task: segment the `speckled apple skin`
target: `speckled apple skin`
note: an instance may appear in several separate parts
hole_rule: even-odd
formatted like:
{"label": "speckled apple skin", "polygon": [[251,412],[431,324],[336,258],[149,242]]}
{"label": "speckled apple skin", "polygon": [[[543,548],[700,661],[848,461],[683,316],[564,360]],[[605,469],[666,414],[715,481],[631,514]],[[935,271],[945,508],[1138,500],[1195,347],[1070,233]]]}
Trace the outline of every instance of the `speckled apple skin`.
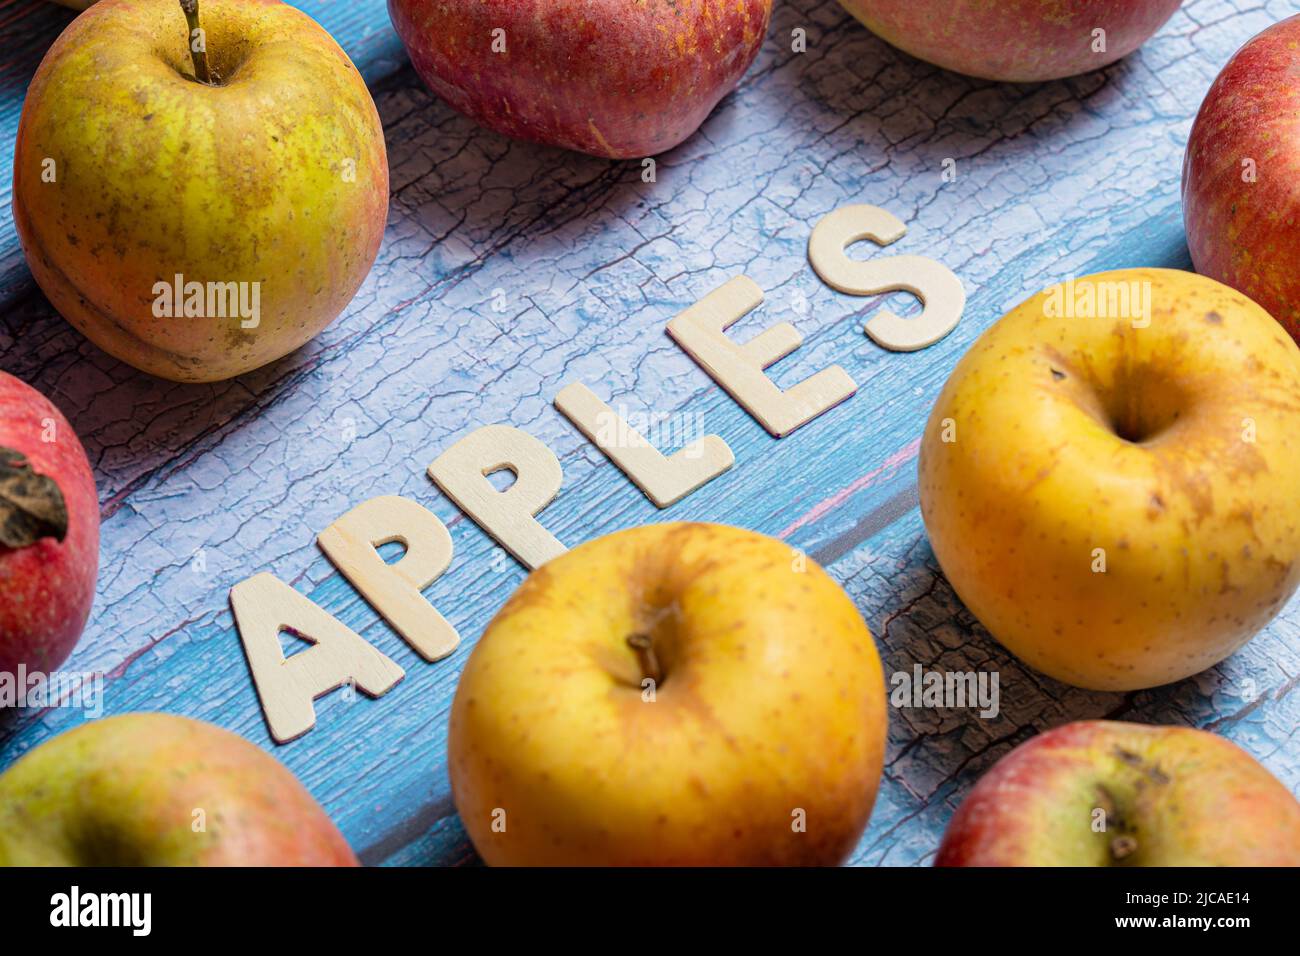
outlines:
{"label": "speckled apple skin", "polygon": [[24,454],[34,471],[54,479],[63,494],[68,513],[68,528],[63,542],[47,536],[26,547],[11,549],[0,545],[0,672],[15,673],[20,663],[30,671],[50,672],[66,660],[85,627],[94,596],[99,554],[99,510],[93,475],[84,451],[71,425],[51,402],[34,389],[10,375],[0,371],[0,445]]}
{"label": "speckled apple skin", "polygon": [[[0,777],[0,865],[119,866],[355,866],[356,858],[335,825],[292,773],[253,743],[216,726],[184,717],[158,713],[136,713],[97,720],[60,735],[27,754]],[[196,828],[196,810],[202,810],[202,827]]]}
{"label": "speckled apple skin", "polygon": [[[649,157],[674,147],[693,133],[725,94],[732,91],[753,61],[766,35],[772,0],[389,0],[390,15],[415,67],[430,89],[454,108],[491,129],[510,136],[610,158]],[[493,30],[504,29],[506,52],[493,53]]]}
{"label": "speckled apple skin", "polygon": [[[992,80],[1030,82],[1060,78],[1099,69],[1131,53],[1159,29],[1179,7],[1182,0],[840,0],[840,5],[880,37],[913,56],[960,73]],[[1106,30],[1106,51],[1093,52],[1093,30]]]}
{"label": "speckled apple skin", "polygon": [[[218,87],[193,82],[184,13],[177,2],[101,0],[71,23],[46,53],[27,91],[14,150],[13,218],[32,274],[52,304],[76,328],[112,356],[156,376],[186,383],[225,380],[281,358],[313,338],[348,306],[375,261],[388,215],[388,170],[382,126],[368,88],[342,48],[309,16],[279,0],[203,0],[200,11],[210,61],[225,79]],[[171,283],[178,273],[189,283],[259,283],[260,323],[244,328],[240,316],[156,317],[157,282]],[[55,160],[56,182],[42,180],[45,159]]]}
{"label": "speckled apple skin", "polygon": [[955,592],[992,635],[1025,662],[1055,679],[1090,689],[1120,691],[1160,686],[1203,671],[1232,654],[1276,616],[1300,584],[1300,349],[1262,309],[1239,293],[1211,279],[1181,270],[1131,268],[1081,278],[1082,283],[1134,283],[1151,291],[1149,325],[1128,318],[1049,315],[1047,290],[1023,302],[983,333],[953,370],[928,420],[918,457],[920,510],[935,554]]}
{"label": "speckled apple skin", "polygon": [[[588,542],[534,570],[489,625],[466,665],[453,702],[449,727],[448,759],[455,806],[478,852],[493,865],[833,865],[847,858],[867,825],[882,771],[886,726],[883,671],[871,634],[851,599],[819,566],[780,541],[741,529],[713,524],[669,523],[629,529]],[[652,702],[643,698],[642,671],[625,638],[634,632],[650,635],[665,671]]]}
{"label": "speckled apple skin", "polygon": [[[1236,288],[1264,307],[1300,342],[1300,166],[1300,15],[1283,21],[1259,34],[1234,55],[1212,85],[1193,124],[1185,156],[1182,186],[1184,217],[1189,247],[1196,270]],[[1245,159],[1255,160],[1255,182],[1243,180]]]}
{"label": "speckled apple skin", "polygon": [[[1300,805],[1285,787],[1245,751],[1214,734],[1194,729],[1107,721],[1081,721],[1051,730],[1027,741],[998,761],[979,781],[951,819],[936,858],[937,866],[1115,866],[1110,846],[1117,837],[1127,835],[1137,848],[1119,862],[1128,866],[1300,866]],[[1105,832],[1095,830],[1096,810],[1105,810]]]}

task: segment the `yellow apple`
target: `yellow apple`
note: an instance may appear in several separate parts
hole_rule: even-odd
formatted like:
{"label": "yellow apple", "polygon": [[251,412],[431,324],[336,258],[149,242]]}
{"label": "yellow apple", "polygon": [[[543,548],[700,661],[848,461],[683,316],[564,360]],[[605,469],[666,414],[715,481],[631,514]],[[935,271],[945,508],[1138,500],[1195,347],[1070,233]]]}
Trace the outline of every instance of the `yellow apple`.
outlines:
{"label": "yellow apple", "polygon": [[1024,661],[1054,678],[1089,689],[1128,690],[1164,684],[1200,672],[1232,654],[1275,616],[1300,582],[1300,349],[1264,310],[1223,284],[1187,272],[1135,268],[1073,280],[1030,298],[986,331],[955,367],[926,426],[919,462],[921,510],[937,559],[958,595],[996,638]]}
{"label": "yellow apple", "polygon": [[719,525],[672,523],[629,529],[587,543],[535,570],[492,621],[467,662],[452,706],[449,733],[450,782],[461,818],[480,855],[493,865],[674,865],[835,864],[852,851],[868,820],[881,774],[886,723],[883,675],[872,637],[850,598],[821,568],[780,542],[749,531]]}
{"label": "yellow apple", "polygon": [[27,91],[14,156],[13,216],[32,274],[55,308],[76,328],[114,357],[165,379],[199,382],[228,378],[278,359],[313,338],[349,304],[375,260],[387,216],[388,174],[382,127],[365,83],[335,40],[305,14],[277,0],[202,0],[200,12],[209,82],[198,82],[200,56],[190,51],[188,18],[177,1],[101,0],[73,21],[46,54]]}

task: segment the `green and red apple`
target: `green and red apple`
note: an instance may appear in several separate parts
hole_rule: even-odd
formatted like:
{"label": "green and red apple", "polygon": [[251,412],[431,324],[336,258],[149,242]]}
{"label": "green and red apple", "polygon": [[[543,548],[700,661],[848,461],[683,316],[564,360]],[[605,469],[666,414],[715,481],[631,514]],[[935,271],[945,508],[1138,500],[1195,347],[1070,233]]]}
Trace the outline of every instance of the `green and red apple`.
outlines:
{"label": "green and red apple", "polygon": [[13,217],[32,272],[51,303],[71,324],[116,358],[161,377],[194,383],[229,378],[280,358],[310,340],[346,308],[375,260],[387,216],[388,174],[382,127],[364,82],[346,55],[322,28],[303,13],[277,0],[201,0],[202,54],[191,49],[189,24],[178,0],[102,0],[77,17],[48,51],[28,89],[18,132],[14,162]]}
{"label": "green and red apple", "polygon": [[1065,683],[1101,690],[1129,690],[1165,684],[1205,670],[1232,654],[1277,615],[1300,583],[1300,349],[1260,306],[1225,285],[1186,271],[1134,268],[1071,280],[1030,298],[989,328],[960,360],[938,398],[925,429],[919,460],[919,501],[934,553],[957,594],[994,637],[1031,666]]}
{"label": "green and red apple", "polygon": [[876,35],[913,56],[955,72],[999,81],[1034,82],[1070,76],[1098,69],[1129,55],[1151,37],[1181,5],[1179,0],[958,0],[839,0],[842,6]]}
{"label": "green and red apple", "polygon": [[1300,804],[1288,789],[1245,751],[1210,732],[1109,721],[1081,721],[1051,730],[1027,741],[999,760],[978,782],[951,819],[934,863],[940,866],[1300,866]]}
{"label": "green and red apple", "polygon": [[0,371],[0,673],[14,675],[20,671],[50,673],[67,659],[85,626],[94,596],[99,556],[99,510],[94,479],[87,457],[71,425],[56,407],[39,392],[10,375]]}
{"label": "green and red apple", "polygon": [[1183,165],[1182,196],[1188,245],[1197,271],[1232,286],[1258,303],[1300,341],[1300,128],[1300,16],[1293,16],[1260,33],[1233,56],[1210,88],[1192,127]]}
{"label": "green and red apple", "polygon": [[0,776],[0,866],[354,866],[358,861],[334,824],[298,780],[275,759],[242,737],[201,721],[158,713],[139,713],[95,720],[65,733],[32,750]]}
{"label": "green and red apple", "polygon": [[751,865],[836,864],[847,858],[866,827],[882,770],[886,717],[883,675],[873,639],[851,599],[821,568],[784,544],[756,533],[719,525],[672,523],[629,529],[584,544],[536,569],[495,617],[472,653],[458,686],[449,721],[449,764],[455,804],[476,849],[493,865]]}
{"label": "green and red apple", "polygon": [[505,135],[611,158],[647,158],[676,146],[697,129],[724,95],[734,89],[757,55],[769,23],[772,0],[655,0],[639,4],[620,0],[518,0],[506,4],[484,0],[389,0],[390,15],[414,66],[431,90],[456,110]]}

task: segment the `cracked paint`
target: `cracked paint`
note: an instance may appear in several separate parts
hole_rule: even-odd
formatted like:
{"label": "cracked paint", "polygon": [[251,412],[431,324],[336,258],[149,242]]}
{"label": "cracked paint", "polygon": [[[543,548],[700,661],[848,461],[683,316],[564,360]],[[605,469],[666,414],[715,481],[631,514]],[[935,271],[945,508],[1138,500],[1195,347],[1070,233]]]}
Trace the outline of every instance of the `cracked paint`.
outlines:
{"label": "cracked paint", "polygon": [[[1088,692],[1053,682],[1012,659],[967,613],[937,570],[915,504],[911,449],[956,358],[1009,306],[1065,276],[1135,265],[1187,267],[1178,194],[1182,152],[1200,98],[1231,51],[1292,8],[1280,0],[1191,0],[1141,52],[1097,74],[1020,88],[950,75],[896,52],[856,25],[834,0],[779,3],[758,62],[694,137],[658,159],[657,183],[642,183],[640,163],[614,163],[508,140],[479,128],[436,100],[373,36],[345,44],[372,83],[388,140],[393,204],[377,264],[349,309],[315,341],[276,364],[225,383],[189,387],[154,380],[110,359],[72,331],[39,297],[0,283],[0,367],[48,393],[77,427],[97,476],[103,517],[101,575],[91,623],[66,669],[105,671],[107,712],[162,708],[215,722],[272,748],[225,598],[230,585],[261,570],[292,584],[407,669],[408,679],[381,700],[322,698],[314,733],[273,752],[305,781],[366,863],[470,864],[475,858],[451,805],[445,760],[447,712],[466,654],[524,572],[432,487],[423,470],[438,453],[480,424],[511,423],[545,440],[562,460],[565,485],[540,520],[566,543],[659,518],[654,507],[549,405],[561,385],[576,378],[629,409],[696,415],[735,450],[738,466],[663,514],[664,519],[725,521],[777,535],[812,555],[823,554],[872,627],[888,674],[913,667],[1000,672],[1001,712],[892,710],[886,771],[870,826],[851,861],[865,865],[929,863],[951,812],[991,763],[1037,731],[1079,718],[1115,718],[1208,727],[1248,749],[1294,792],[1300,789],[1300,602],[1224,664],[1172,686],[1123,694]],[[426,592],[465,639],[445,662],[423,664],[316,551],[315,534],[369,495],[400,493],[427,505],[450,527],[456,551],[450,570]],[[908,224],[895,252],[930,254],[955,271],[971,293],[963,321],[943,343],[909,356],[884,352],[861,334],[862,319],[880,301],[907,315],[907,296],[857,299],[823,287],[806,262],[807,233],[822,215],[851,201],[882,205]],[[771,371],[781,387],[837,362],[860,384],[857,396],[780,442],[772,439],[663,334],[669,318],[741,271],[765,289],[766,303],[733,329],[739,340],[776,321],[792,321],[806,344]],[[67,710],[0,721],[0,766],[81,719]],[[320,5],[326,27],[363,20],[369,3]],[[808,53],[790,52],[793,28],[808,29]],[[0,274],[6,260],[8,219],[0,220]],[[955,158],[958,179],[944,183],[941,161]]]}

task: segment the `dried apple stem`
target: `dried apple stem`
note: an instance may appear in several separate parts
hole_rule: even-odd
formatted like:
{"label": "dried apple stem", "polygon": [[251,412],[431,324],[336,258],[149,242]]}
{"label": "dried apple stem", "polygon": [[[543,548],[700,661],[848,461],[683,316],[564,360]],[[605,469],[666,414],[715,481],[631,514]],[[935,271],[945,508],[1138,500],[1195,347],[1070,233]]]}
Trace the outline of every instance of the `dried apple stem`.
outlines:
{"label": "dried apple stem", "polygon": [[644,678],[653,681],[656,686],[662,683],[663,673],[651,637],[645,634],[637,633],[627,637],[626,642],[636,653],[641,670]]}
{"label": "dried apple stem", "polygon": [[196,78],[200,82],[210,85],[212,81],[206,55],[205,42],[200,44],[201,49],[195,49],[194,39],[196,31],[201,31],[199,17],[198,0],[180,0],[180,4],[186,17],[188,28],[188,44]]}

